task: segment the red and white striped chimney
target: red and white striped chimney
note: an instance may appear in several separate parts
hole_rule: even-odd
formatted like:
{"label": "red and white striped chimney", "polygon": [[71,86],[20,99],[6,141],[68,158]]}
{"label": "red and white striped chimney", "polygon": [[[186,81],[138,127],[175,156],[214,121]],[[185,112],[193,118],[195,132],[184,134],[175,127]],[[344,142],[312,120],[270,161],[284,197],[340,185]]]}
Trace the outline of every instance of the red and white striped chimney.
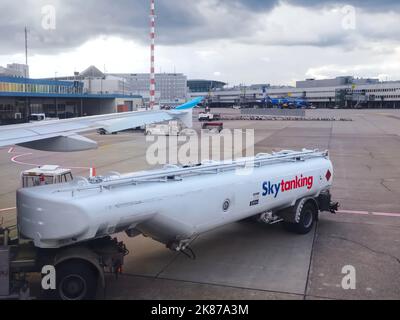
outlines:
{"label": "red and white striped chimney", "polygon": [[150,20],[151,24],[151,30],[150,34],[151,40],[151,58],[150,79],[150,109],[153,109],[155,105],[155,84],[156,86],[155,77],[155,17],[156,19],[155,12],[155,0],[150,0],[151,6]]}

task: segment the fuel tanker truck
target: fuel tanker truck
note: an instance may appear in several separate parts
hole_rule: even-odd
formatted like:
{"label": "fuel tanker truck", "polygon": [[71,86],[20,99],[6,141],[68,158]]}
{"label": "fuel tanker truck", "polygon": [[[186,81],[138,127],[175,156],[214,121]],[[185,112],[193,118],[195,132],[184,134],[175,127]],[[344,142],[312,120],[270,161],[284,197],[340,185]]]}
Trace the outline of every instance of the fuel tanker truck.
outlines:
{"label": "fuel tanker truck", "polygon": [[299,151],[286,151],[270,154],[259,154],[254,157],[221,162],[207,161],[195,166],[176,166],[168,165],[161,169],[125,174],[114,172],[101,176],[89,178],[77,178],[59,183],[22,188],[17,191],[17,211],[19,242],[13,250],[20,251],[22,239],[26,239],[34,255],[27,264],[19,267],[17,271],[26,271],[27,265],[37,271],[45,265],[55,266],[58,284],[52,294],[61,299],[82,299],[95,297],[98,282],[104,285],[104,269],[119,273],[124,257],[128,252],[124,244],[111,237],[123,231],[130,237],[144,235],[164,244],[169,249],[187,254],[192,240],[198,235],[225,225],[247,219],[254,219],[267,224],[282,222],[287,230],[300,234],[310,233],[320,213],[324,211],[335,213],[339,205],[332,202],[330,191],[333,180],[333,167],[327,151],[304,150]]}

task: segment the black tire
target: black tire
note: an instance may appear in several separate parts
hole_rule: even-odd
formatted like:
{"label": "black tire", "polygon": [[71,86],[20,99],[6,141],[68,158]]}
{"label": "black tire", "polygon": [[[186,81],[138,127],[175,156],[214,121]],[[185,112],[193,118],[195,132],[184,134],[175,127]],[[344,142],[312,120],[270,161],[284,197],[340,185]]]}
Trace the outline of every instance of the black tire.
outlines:
{"label": "black tire", "polygon": [[314,225],[318,214],[318,210],[315,205],[311,202],[309,200],[303,207],[300,214],[300,219],[299,223],[294,223],[284,222],[283,224],[286,230],[290,231],[290,232],[302,235],[308,234],[313,228]]}
{"label": "black tire", "polygon": [[95,267],[84,261],[73,260],[63,263],[56,267],[57,286],[56,289],[53,293],[55,298],[59,300],[91,300],[95,299],[97,292],[98,272]]}

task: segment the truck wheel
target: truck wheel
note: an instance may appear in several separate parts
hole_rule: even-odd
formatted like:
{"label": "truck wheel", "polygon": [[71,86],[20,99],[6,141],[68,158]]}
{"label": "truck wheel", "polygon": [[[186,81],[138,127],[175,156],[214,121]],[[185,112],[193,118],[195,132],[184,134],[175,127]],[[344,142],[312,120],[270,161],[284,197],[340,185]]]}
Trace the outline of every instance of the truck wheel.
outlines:
{"label": "truck wheel", "polygon": [[69,261],[62,264],[56,268],[57,286],[55,291],[57,300],[90,300],[95,299],[97,291],[98,272],[91,265],[86,262],[76,261]]}
{"label": "truck wheel", "polygon": [[291,232],[296,233],[302,235],[308,234],[312,229],[313,228],[318,211],[314,204],[310,202],[307,202],[303,207],[300,214],[300,219],[299,223],[294,223],[284,222],[284,225],[285,229]]}

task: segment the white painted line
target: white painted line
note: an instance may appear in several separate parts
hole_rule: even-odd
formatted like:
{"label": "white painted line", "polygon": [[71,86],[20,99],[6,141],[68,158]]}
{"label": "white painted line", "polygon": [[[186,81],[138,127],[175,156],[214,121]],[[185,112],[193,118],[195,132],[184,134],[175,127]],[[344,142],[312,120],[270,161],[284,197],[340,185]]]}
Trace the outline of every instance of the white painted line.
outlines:
{"label": "white painted line", "polygon": [[91,170],[91,168],[87,167],[72,167],[68,166],[69,169],[80,169],[87,170]]}
{"label": "white painted line", "polygon": [[11,207],[13,208],[8,208],[0,209],[0,212],[4,212],[11,211],[16,209],[16,207]]}
{"label": "white painted line", "polygon": [[337,211],[337,213],[342,214],[350,214],[365,215],[369,215],[369,212],[365,211],[357,211],[343,210],[339,210],[341,211]]}
{"label": "white painted line", "polygon": [[378,216],[396,217],[400,217],[400,213],[384,213],[374,212],[371,214]]}

